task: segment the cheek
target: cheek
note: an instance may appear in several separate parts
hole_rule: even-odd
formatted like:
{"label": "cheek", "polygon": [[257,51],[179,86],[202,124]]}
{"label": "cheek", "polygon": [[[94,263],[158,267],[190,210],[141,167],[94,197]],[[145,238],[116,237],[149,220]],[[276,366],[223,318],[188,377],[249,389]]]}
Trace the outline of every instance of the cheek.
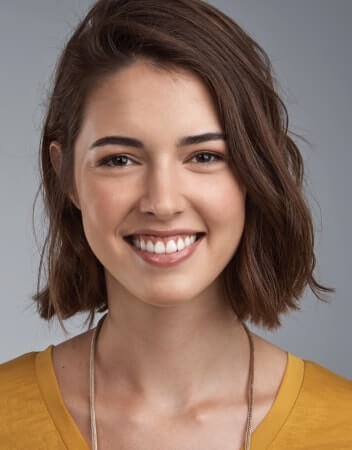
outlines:
{"label": "cheek", "polygon": [[231,172],[223,172],[220,178],[200,189],[201,195],[200,199],[201,201],[203,214],[209,221],[210,230],[212,229],[224,232],[229,232],[236,235],[241,232],[244,224],[245,212],[245,193],[240,187],[235,178]]}
{"label": "cheek", "polygon": [[229,262],[236,252],[243,233],[245,221],[245,205],[246,193],[240,187],[232,173],[224,174],[218,182],[214,183],[211,189],[204,189],[203,206],[204,217],[206,217],[209,232],[208,247],[213,257],[214,270],[220,273]]}
{"label": "cheek", "polygon": [[113,184],[110,180],[96,180],[86,180],[80,191],[80,202],[83,222],[86,229],[95,230],[100,232],[114,229],[119,224],[119,217],[123,217],[124,212],[127,207],[125,195],[121,195],[121,189]]}
{"label": "cheek", "polygon": [[86,179],[85,183],[81,185],[81,189],[79,193],[83,227],[85,235],[91,249],[101,263],[106,267],[114,267],[116,257],[118,258],[123,257],[123,250],[117,237],[121,225],[128,211],[128,200],[119,187],[110,180]]}

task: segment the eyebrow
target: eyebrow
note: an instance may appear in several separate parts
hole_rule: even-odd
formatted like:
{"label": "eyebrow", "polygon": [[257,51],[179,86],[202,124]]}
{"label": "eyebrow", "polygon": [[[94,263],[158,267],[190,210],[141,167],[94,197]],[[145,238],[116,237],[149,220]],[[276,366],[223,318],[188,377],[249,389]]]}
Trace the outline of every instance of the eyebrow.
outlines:
{"label": "eyebrow", "polygon": [[[107,145],[121,145],[131,147],[139,148],[143,149],[145,147],[143,142],[134,138],[122,136],[106,136],[94,141],[89,148],[89,151],[97,147],[101,147]],[[209,132],[204,134],[182,137],[177,143],[177,147],[197,144],[210,141],[219,140],[225,140],[225,134],[216,132]]]}

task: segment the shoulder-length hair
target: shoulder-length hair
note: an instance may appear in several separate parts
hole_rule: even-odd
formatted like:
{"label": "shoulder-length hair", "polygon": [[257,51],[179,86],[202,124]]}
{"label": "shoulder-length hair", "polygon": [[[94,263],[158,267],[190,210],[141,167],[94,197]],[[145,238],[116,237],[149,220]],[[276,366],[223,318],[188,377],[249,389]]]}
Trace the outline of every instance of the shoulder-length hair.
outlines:
{"label": "shoulder-length hair", "polygon": [[[97,313],[108,309],[104,269],[88,245],[82,225],[81,213],[70,200],[69,194],[73,187],[74,145],[81,126],[88,96],[104,78],[133,63],[139,58],[145,58],[161,69],[168,70],[179,67],[192,72],[206,85],[214,101],[226,138],[230,156],[229,163],[235,177],[247,189],[245,227],[238,247],[231,260],[220,275],[224,296],[230,303],[239,320],[249,319],[270,329],[281,326],[279,315],[291,309],[300,310],[298,302],[307,284],[319,300],[327,301],[319,295],[319,291],[332,292],[336,291],[318,283],[312,275],[316,261],[314,253],[314,235],[312,219],[303,191],[304,170],[302,157],[288,130],[288,116],[286,107],[276,91],[271,63],[265,51],[233,20],[214,7],[201,0],[99,0],[90,10],[74,31],[59,59],[41,136],[40,159],[42,182],[40,186],[49,223],[47,234],[41,253],[38,277],[37,292],[33,296],[40,316],[48,321],[56,314],[64,330],[62,320],[72,316],[78,312],[89,311],[89,329]],[[61,171],[57,176],[49,158],[49,146],[52,141],[59,141],[63,154]],[[41,273],[46,267],[46,284],[41,288]]]}

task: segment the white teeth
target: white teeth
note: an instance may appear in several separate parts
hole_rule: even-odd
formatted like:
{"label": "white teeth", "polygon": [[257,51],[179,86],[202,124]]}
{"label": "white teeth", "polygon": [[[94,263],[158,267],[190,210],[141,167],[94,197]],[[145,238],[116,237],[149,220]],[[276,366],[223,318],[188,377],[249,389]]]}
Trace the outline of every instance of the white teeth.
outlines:
{"label": "white teeth", "polygon": [[[167,242],[166,248],[165,248],[163,243],[159,241],[157,243],[155,247],[155,252],[158,253],[167,253],[167,254],[176,252],[178,249],[178,248],[174,240],[171,240]],[[160,245],[161,251],[158,252],[157,250],[159,245]]]}
{"label": "white teeth", "polygon": [[[166,253],[165,252],[165,247],[163,242],[159,241],[157,241],[157,242],[154,246],[154,252],[158,254]],[[153,248],[152,246],[150,251],[153,252]],[[147,249],[148,251],[148,247],[147,245]],[[148,243],[149,245],[149,242]],[[153,247],[153,244],[152,245]]]}
{"label": "white teeth", "polygon": [[178,238],[177,245],[174,239],[167,241],[166,248],[163,241],[158,241],[154,245],[151,240],[148,240],[146,244],[143,239],[135,238],[133,240],[133,245],[140,249],[153,253],[162,254],[168,254],[183,250],[186,247],[194,243],[196,239],[196,234],[191,236],[187,236],[184,240],[182,238]]}
{"label": "white teeth", "polygon": [[184,243],[183,239],[178,239],[177,244],[177,250],[180,251],[184,249],[185,247],[185,241]]}
{"label": "white teeth", "polygon": [[152,242],[153,241],[148,241],[146,246],[146,250],[150,252],[153,252],[154,250],[154,246]]}

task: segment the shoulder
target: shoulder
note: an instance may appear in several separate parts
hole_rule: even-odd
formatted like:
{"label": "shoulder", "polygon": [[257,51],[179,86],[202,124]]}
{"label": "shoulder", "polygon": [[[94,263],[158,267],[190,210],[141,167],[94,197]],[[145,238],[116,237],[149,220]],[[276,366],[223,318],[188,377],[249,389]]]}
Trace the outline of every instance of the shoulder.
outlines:
{"label": "shoulder", "polygon": [[35,377],[35,356],[37,352],[33,351],[21,355],[14,358],[5,362],[0,364],[0,400],[3,396],[9,390],[13,390],[16,386],[18,387],[23,386],[24,381],[26,386],[30,380],[34,381]]}
{"label": "shoulder", "polygon": [[316,362],[308,360],[304,360],[304,377],[302,387],[302,393],[307,403],[311,402],[312,407],[323,409],[329,409],[335,412],[339,416],[348,411],[351,419],[352,401],[352,381],[325,367]]}
{"label": "shoulder", "polygon": [[15,412],[19,410],[20,406],[22,407],[25,402],[29,402],[33,395],[38,389],[36,377],[35,362],[35,358],[38,352],[32,351],[19,356],[0,364],[0,416],[2,421],[5,411],[8,418],[11,411]]}
{"label": "shoulder", "polygon": [[38,356],[46,357],[50,349],[50,345],[47,349],[40,351],[34,351],[26,353],[0,364],[0,448],[13,449],[23,448],[37,450],[42,448],[59,449],[64,449],[63,444],[50,415],[49,416],[47,405],[44,400],[41,389],[42,387],[38,381],[38,370],[41,370],[38,364]]}
{"label": "shoulder", "polygon": [[[45,352],[41,352],[34,351],[26,353],[0,364],[0,442],[6,444],[5,448],[38,448],[40,437],[40,430],[47,430],[46,422],[48,413],[43,399],[37,379],[36,368],[36,355]],[[19,443],[24,446],[18,447]]]}
{"label": "shoulder", "polygon": [[352,381],[313,361],[307,360],[303,360],[304,364],[304,373],[301,388],[290,418],[292,423],[299,425],[301,429],[305,427],[312,433],[316,432],[322,439],[324,435],[327,442],[331,442],[335,439],[348,437],[349,441],[352,445]]}
{"label": "shoulder", "polygon": [[[292,406],[286,419],[278,434],[273,441],[269,449],[278,450],[286,448],[304,449],[308,448],[321,449],[343,449],[352,448],[352,381],[313,361],[307,360],[292,354],[293,367],[302,367],[302,377],[299,381],[298,390],[293,399]],[[289,389],[285,395],[289,398],[292,393]]]}
{"label": "shoulder", "polygon": [[11,448],[12,442],[10,439],[18,438],[17,433],[24,424],[30,420],[34,408],[39,397],[35,374],[35,356],[37,352],[29,352],[0,364],[0,441],[5,442],[9,446],[5,448]]}
{"label": "shoulder", "polygon": [[[318,392],[322,398],[329,402],[339,402],[342,400],[352,402],[352,381],[327,368],[314,361],[308,360],[304,360],[304,376],[303,387],[307,395],[310,393],[314,395]],[[351,402],[349,406],[351,408]]]}

